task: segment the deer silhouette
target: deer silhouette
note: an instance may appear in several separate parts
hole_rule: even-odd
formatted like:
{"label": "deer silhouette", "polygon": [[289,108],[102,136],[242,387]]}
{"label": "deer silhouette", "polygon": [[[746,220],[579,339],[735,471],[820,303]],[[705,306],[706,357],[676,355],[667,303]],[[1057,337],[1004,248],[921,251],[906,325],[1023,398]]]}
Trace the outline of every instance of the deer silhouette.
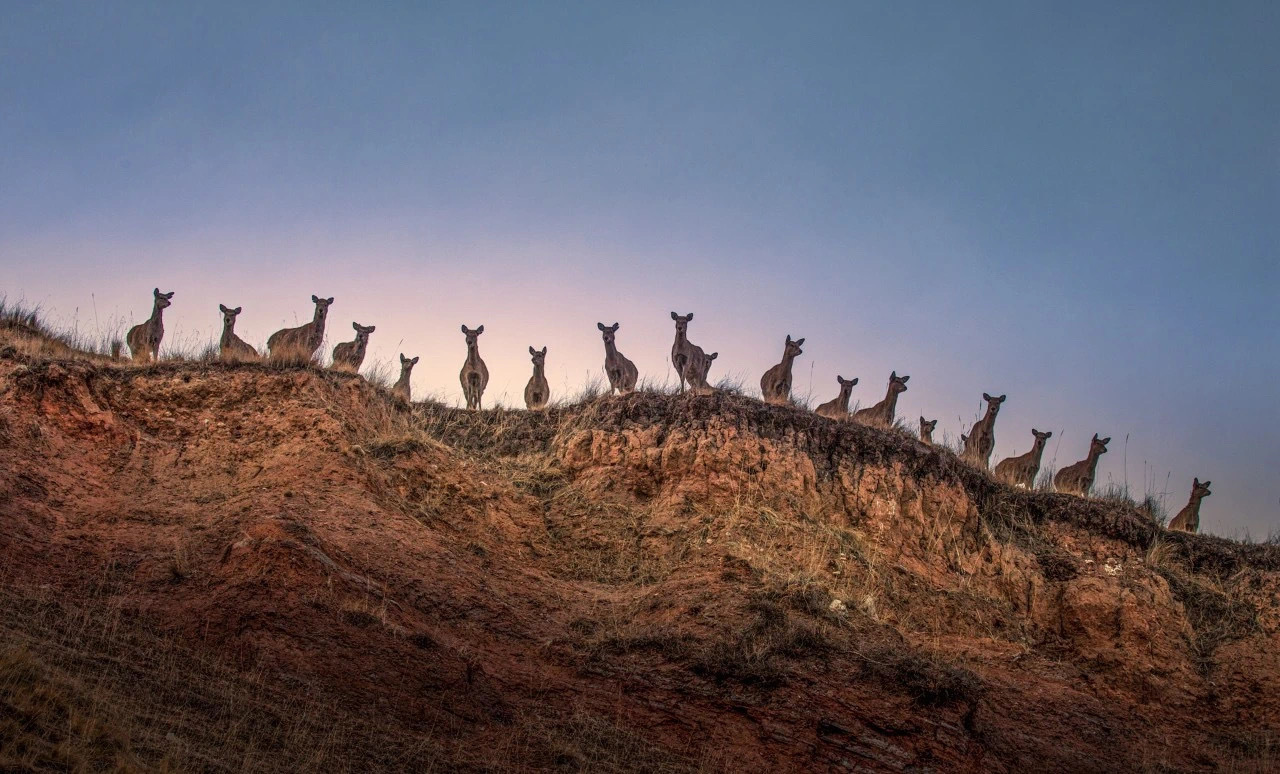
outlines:
{"label": "deer silhouette", "polygon": [[162,317],[163,310],[170,306],[174,292],[162,293],[157,287],[153,291],[153,307],[151,315],[146,321],[134,326],[127,332],[126,341],[130,349],[133,360],[141,362],[158,359],[158,351],[164,332]]}
{"label": "deer silhouette", "polygon": [[1022,455],[1007,458],[998,463],[993,471],[996,478],[1012,485],[1028,489],[1033,488],[1036,477],[1040,469],[1043,453],[1048,439],[1052,436],[1052,432],[1042,432],[1033,428],[1031,431],[1034,437],[1033,447],[1030,451]]}
{"label": "deer silhouette", "polygon": [[839,386],[839,394],[830,401],[821,404],[814,410],[818,415],[834,419],[844,419],[849,417],[849,405],[852,389],[858,382],[859,378],[847,379],[840,375],[836,375]]}
{"label": "deer silhouette", "polygon": [[927,445],[933,445],[932,433],[936,427],[938,420],[926,420],[922,415],[919,419],[919,435],[921,442]]}
{"label": "deer silhouette", "polygon": [[1110,437],[1099,439],[1098,435],[1094,433],[1088,454],[1085,459],[1059,470],[1053,480],[1056,491],[1084,496],[1088,494],[1095,480],[1096,468],[1100,455],[1106,452]]}
{"label": "deer silhouette", "polygon": [[271,358],[285,358],[296,357],[307,360],[313,358],[323,341],[328,309],[335,300],[331,297],[326,299],[312,295],[312,301],[316,305],[312,321],[301,326],[282,329],[272,334],[267,341],[268,350]]}
{"label": "deer silhouette", "polygon": [[400,353],[399,356],[401,367],[400,377],[391,389],[391,394],[396,397],[400,398],[407,402],[411,402],[411,372],[413,368],[419,361],[419,357],[416,356],[411,359],[405,357],[404,353]]}
{"label": "deer silhouette", "polygon": [[535,410],[545,408],[549,400],[549,383],[545,376],[545,358],[548,350],[545,346],[539,351],[530,346],[529,350],[533,366],[533,373],[525,388],[524,397],[528,409]]}
{"label": "deer silhouette", "polygon": [[468,409],[477,410],[481,409],[481,397],[489,379],[489,373],[486,365],[480,356],[478,348],[478,338],[484,331],[483,324],[473,330],[462,324],[461,330],[465,337],[467,349],[467,356],[460,373],[460,379]]}
{"label": "deer silhouette", "polygon": [[332,353],[332,368],[340,370],[347,370],[357,373],[366,353],[370,334],[375,331],[376,326],[364,326],[354,321],[352,325],[357,334],[352,342],[342,342],[335,346]]}
{"label": "deer silhouette", "polygon": [[606,326],[598,321],[598,328],[601,332],[605,350],[605,357],[604,368],[609,381],[611,396],[615,391],[622,394],[634,391],[638,378],[638,371],[634,363],[617,350],[615,341],[616,333],[620,328],[620,324],[616,322],[611,326]]}
{"label": "deer silhouette", "polygon": [[223,361],[246,360],[258,359],[258,351],[234,333],[234,328],[237,317],[242,311],[241,306],[231,309],[219,303],[219,307],[223,320],[223,326],[219,344],[219,356]]}
{"label": "deer silhouette", "polygon": [[1173,530],[1180,530],[1195,533],[1199,531],[1200,516],[1199,512],[1202,499],[1212,494],[1209,488],[1211,481],[1200,482],[1197,478],[1193,478],[1193,485],[1189,503],[1169,522],[1168,529]]}
{"label": "deer silhouette", "polygon": [[894,370],[890,376],[886,396],[883,400],[872,406],[854,413],[853,418],[860,422],[888,427],[893,425],[896,414],[896,403],[899,395],[907,390],[906,382],[911,378],[906,375],[899,377]]}
{"label": "deer silhouette", "polygon": [[983,398],[987,405],[986,413],[971,430],[966,441],[962,457],[968,459],[984,468],[988,468],[990,457],[994,448],[994,424],[1002,403],[1006,400],[1007,396],[993,397],[983,392]]}
{"label": "deer silhouette", "polygon": [[784,350],[781,362],[767,370],[762,376],[760,382],[762,398],[768,403],[781,405],[786,404],[789,399],[792,386],[792,371],[795,358],[803,353],[802,348],[806,338],[794,340],[787,334],[784,345]]}

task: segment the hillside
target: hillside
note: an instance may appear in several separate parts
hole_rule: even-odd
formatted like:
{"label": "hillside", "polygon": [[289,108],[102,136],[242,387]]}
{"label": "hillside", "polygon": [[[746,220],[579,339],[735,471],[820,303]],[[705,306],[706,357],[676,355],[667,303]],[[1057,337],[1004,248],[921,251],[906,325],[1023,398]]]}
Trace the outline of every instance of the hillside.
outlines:
{"label": "hillside", "polygon": [[137,367],[59,347],[13,327],[0,333],[0,734],[0,769],[54,770],[781,771],[1271,771],[1280,762],[1280,548],[1163,531],[1128,504],[1008,489],[954,456],[908,437],[724,393],[699,398],[643,393],[532,412],[401,404],[359,377],[302,367],[174,362]]}

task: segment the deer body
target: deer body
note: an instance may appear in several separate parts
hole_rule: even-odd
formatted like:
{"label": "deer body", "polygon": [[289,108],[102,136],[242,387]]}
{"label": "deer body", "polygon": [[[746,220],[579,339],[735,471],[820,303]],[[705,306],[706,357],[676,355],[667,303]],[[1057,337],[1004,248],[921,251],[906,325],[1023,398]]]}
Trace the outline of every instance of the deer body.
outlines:
{"label": "deer body", "polygon": [[363,326],[353,321],[352,325],[357,334],[353,342],[342,342],[335,346],[332,353],[332,367],[339,370],[348,370],[352,372],[358,372],[366,353],[369,335],[376,330],[376,326]]}
{"label": "deer body", "polygon": [[[681,394],[684,390],[687,381],[691,387],[700,386],[694,383],[698,373],[697,369],[704,366],[709,369],[710,362],[705,358],[705,354],[701,347],[693,344],[687,339],[687,326],[693,317],[693,313],[682,316],[673,311],[670,316],[675,322],[676,333],[671,353],[671,362],[678,375]],[[691,372],[690,366],[696,366]],[[705,383],[705,372],[702,379]]]}
{"label": "deer body", "polygon": [[896,413],[896,403],[899,394],[906,391],[906,383],[910,377],[906,376],[899,377],[894,370],[890,376],[886,397],[878,403],[870,407],[858,411],[852,416],[855,420],[870,424],[882,425],[888,427],[893,425]]}
{"label": "deer body", "polygon": [[545,407],[549,400],[549,383],[545,376],[545,358],[548,350],[545,346],[539,351],[530,346],[529,351],[532,359],[533,369],[532,375],[524,390],[524,399],[529,410],[539,410]]}
{"label": "deer body", "polygon": [[837,397],[818,406],[815,411],[818,415],[834,419],[843,419],[849,417],[849,403],[851,396],[852,388],[858,383],[859,379],[855,378],[848,380],[837,374],[837,380],[840,387]]}
{"label": "deer body", "polygon": [[712,363],[718,356],[718,352],[707,354],[696,347],[686,367],[686,378],[693,393],[699,395],[708,395],[715,391],[708,382],[707,377]]}
{"label": "deer body", "polygon": [[267,343],[269,353],[272,358],[295,356],[311,359],[323,341],[328,308],[335,301],[332,297],[325,299],[312,295],[312,301],[316,305],[312,321],[299,327],[281,329],[269,337]]}
{"label": "deer body", "polygon": [[391,390],[391,394],[402,399],[407,402],[411,402],[411,387],[410,383],[412,367],[418,363],[420,357],[415,357],[411,359],[407,358],[400,352],[401,375]]}
{"label": "deer body", "polygon": [[638,379],[638,370],[634,364],[617,350],[615,338],[621,324],[615,322],[611,327],[598,322],[598,328],[602,333],[605,351],[605,358],[604,367],[610,386],[610,395],[616,391],[620,394],[625,394],[634,390]]}
{"label": "deer body", "polygon": [[933,445],[932,433],[936,427],[938,420],[926,420],[922,415],[919,419],[919,435],[921,442],[927,445]]}
{"label": "deer body", "polygon": [[1085,459],[1068,466],[1057,472],[1053,480],[1056,491],[1084,496],[1088,494],[1094,482],[1098,460],[1101,454],[1107,452],[1106,445],[1112,439],[1108,438],[1101,439],[1095,434],[1092,439],[1089,452]]}
{"label": "deer body", "polygon": [[994,470],[994,474],[997,479],[1013,485],[1029,489],[1033,488],[1035,480],[1041,466],[1043,453],[1047,440],[1052,436],[1052,432],[1041,432],[1033,428],[1032,432],[1035,439],[1031,450],[1023,455],[1007,458],[998,463]]}
{"label": "deer body", "polygon": [[793,341],[788,333],[785,341],[783,354],[781,362],[767,370],[762,376],[760,382],[762,398],[767,402],[773,404],[785,404],[789,399],[792,386],[792,369],[795,358],[804,352],[800,349],[806,339],[802,338]]}
{"label": "deer body", "polygon": [[460,373],[460,379],[468,409],[479,410],[481,406],[481,397],[489,379],[489,374],[486,366],[478,351],[478,336],[484,332],[484,326],[480,325],[477,329],[471,330],[462,324],[461,329],[466,339],[467,351],[467,356]]}
{"label": "deer body", "polygon": [[971,430],[965,443],[963,457],[972,461],[985,469],[989,467],[989,462],[994,446],[994,424],[1002,403],[1006,400],[1007,396],[1003,395],[995,398],[983,392],[983,398],[988,405],[985,414]]}
{"label": "deer body", "polygon": [[158,351],[164,332],[162,317],[162,311],[170,305],[174,292],[162,293],[156,287],[153,291],[153,310],[148,320],[132,327],[126,335],[126,341],[130,349],[133,360],[141,362],[158,359]]}
{"label": "deer body", "polygon": [[1212,494],[1209,489],[1211,481],[1199,482],[1198,478],[1194,478],[1192,490],[1189,503],[1169,522],[1168,529],[1185,531],[1193,533],[1198,532],[1200,520],[1199,511],[1202,499]]}
{"label": "deer body", "polygon": [[223,328],[219,343],[219,349],[220,359],[226,361],[235,360],[258,359],[258,352],[234,333],[234,327],[237,316],[242,312],[242,306],[231,309],[219,303],[219,308],[223,316]]}

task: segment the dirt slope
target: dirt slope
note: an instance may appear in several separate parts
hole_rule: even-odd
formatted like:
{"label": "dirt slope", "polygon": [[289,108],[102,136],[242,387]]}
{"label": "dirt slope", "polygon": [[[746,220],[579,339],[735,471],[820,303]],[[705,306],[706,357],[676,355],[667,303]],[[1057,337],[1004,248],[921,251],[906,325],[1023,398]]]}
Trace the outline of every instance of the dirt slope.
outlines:
{"label": "dirt slope", "polygon": [[[11,612],[2,618],[0,689],[11,707],[36,684],[81,707],[81,692],[118,707],[108,749],[122,769],[332,769],[676,771],[1266,771],[1280,764],[1280,549],[1163,532],[1127,505],[1008,490],[954,457],[912,439],[729,395],[696,398],[639,394],[534,414],[400,405],[356,377],[303,369],[173,363],[140,368],[83,359],[51,359],[0,346],[0,571]],[[67,732],[32,716],[0,742],[0,762],[59,767],[19,735],[36,729],[68,750]],[[173,684],[137,675],[190,674],[195,702]]]}

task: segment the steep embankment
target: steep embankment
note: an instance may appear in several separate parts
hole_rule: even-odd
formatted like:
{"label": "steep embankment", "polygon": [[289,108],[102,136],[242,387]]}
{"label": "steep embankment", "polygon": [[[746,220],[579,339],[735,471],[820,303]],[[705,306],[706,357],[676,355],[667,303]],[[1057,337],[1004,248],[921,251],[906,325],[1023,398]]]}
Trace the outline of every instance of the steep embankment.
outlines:
{"label": "steep embankment", "polygon": [[375,768],[766,771],[1263,770],[1274,765],[1280,710],[1280,549],[1162,532],[1127,505],[1008,490],[954,457],[908,438],[729,395],[693,398],[640,394],[535,414],[400,405],[354,376],[256,365],[163,364],[146,368],[36,357],[0,350],[0,562],[10,605],[0,630],[0,687],[11,706],[42,690],[89,717],[102,703],[119,708],[105,737],[60,731],[37,711],[6,743],[9,755],[44,760],[24,734],[83,747],[141,769],[165,759],[179,768]]}

